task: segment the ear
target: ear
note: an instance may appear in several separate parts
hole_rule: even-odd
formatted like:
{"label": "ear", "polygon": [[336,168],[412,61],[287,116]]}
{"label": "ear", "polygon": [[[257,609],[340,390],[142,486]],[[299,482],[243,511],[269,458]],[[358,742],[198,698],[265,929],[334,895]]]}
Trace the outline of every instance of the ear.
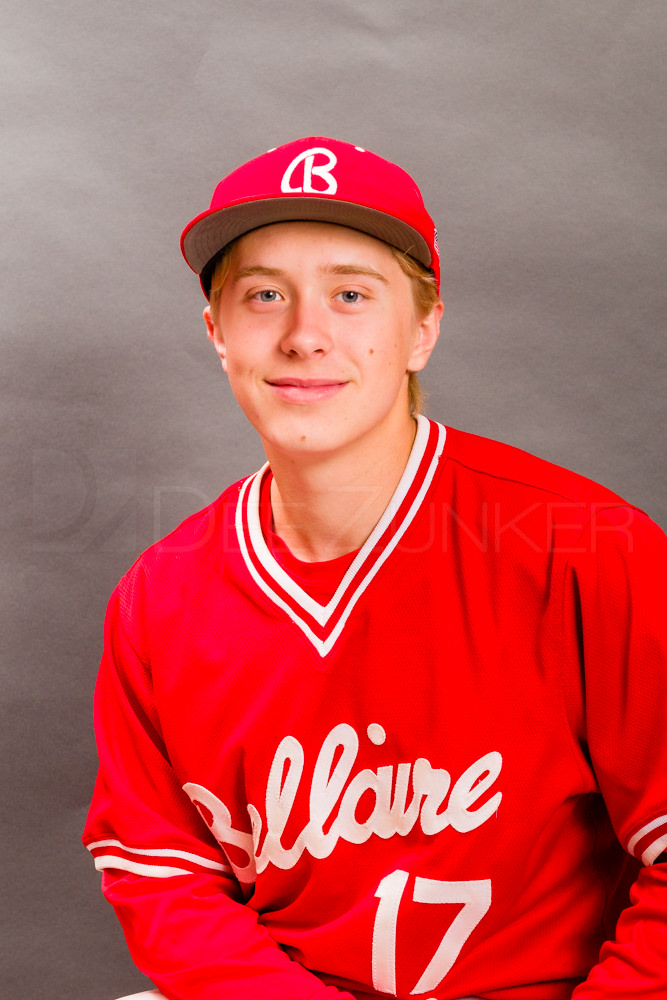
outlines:
{"label": "ear", "polygon": [[210,306],[206,306],[204,310],[203,314],[208,336],[220,358],[223,369],[227,372],[226,361],[226,349],[223,336],[219,326],[212,316]]}
{"label": "ear", "polygon": [[440,299],[427,315],[418,320],[416,334],[411,355],[408,364],[408,370],[416,372],[421,370],[425,367],[436,344],[440,333],[440,323],[445,307]]}

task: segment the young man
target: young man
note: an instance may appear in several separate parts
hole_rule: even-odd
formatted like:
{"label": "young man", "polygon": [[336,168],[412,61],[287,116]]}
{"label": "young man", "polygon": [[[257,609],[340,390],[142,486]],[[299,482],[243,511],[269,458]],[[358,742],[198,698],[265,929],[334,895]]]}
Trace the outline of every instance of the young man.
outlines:
{"label": "young man", "polygon": [[[436,233],[413,181],[399,168],[357,146],[312,136],[265,153],[220,182],[210,208],[184,230],[182,248],[210,300],[204,321],[237,399],[262,439],[269,462],[144,554],[121,582],[110,604],[96,710],[101,768],[85,836],[138,965],[171,1000],[327,1000],[383,996],[499,1000],[622,1000],[667,997],[667,809],[665,536],[646,516],[604,488],[515,449],[444,427],[417,414],[416,376],[435,346],[441,311]],[[615,923],[632,880],[632,905]]]}

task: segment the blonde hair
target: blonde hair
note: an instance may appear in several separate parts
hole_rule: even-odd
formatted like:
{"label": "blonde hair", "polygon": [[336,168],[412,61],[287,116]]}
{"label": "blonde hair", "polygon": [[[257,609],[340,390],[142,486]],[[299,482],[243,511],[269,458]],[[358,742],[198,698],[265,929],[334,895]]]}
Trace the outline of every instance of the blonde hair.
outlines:
{"label": "blonde hair", "polygon": [[[439,301],[439,295],[435,278],[432,272],[406,253],[390,245],[390,249],[402,270],[411,280],[414,304],[419,317],[427,316]],[[424,405],[424,393],[417,372],[410,371],[408,382],[409,413],[413,417],[422,412]]]}
{"label": "blonde hair", "polygon": [[[433,273],[405,252],[389,244],[389,248],[406,276],[411,280],[414,304],[419,317],[427,316],[439,300],[439,294]],[[224,284],[229,274],[231,263],[231,252],[236,240],[224,247],[209,267],[211,272],[211,281],[209,295],[211,314],[215,316]],[[417,373],[409,372],[408,387],[409,409],[412,417],[421,412],[424,404],[424,394]]]}

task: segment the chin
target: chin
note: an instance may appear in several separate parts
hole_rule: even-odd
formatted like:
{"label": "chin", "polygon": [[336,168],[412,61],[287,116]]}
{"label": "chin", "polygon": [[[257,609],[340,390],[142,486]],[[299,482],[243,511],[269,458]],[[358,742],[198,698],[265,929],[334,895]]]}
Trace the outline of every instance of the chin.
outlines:
{"label": "chin", "polygon": [[299,419],[291,420],[281,427],[258,428],[266,449],[305,456],[309,454],[325,454],[342,450],[359,436],[351,432],[351,428],[346,425],[343,433],[340,425],[341,421],[329,421]]}
{"label": "chin", "polygon": [[299,434],[289,435],[274,439],[268,442],[270,446],[283,452],[302,456],[311,455],[322,455],[339,451],[343,448],[347,442],[331,435],[314,432],[303,431]]}

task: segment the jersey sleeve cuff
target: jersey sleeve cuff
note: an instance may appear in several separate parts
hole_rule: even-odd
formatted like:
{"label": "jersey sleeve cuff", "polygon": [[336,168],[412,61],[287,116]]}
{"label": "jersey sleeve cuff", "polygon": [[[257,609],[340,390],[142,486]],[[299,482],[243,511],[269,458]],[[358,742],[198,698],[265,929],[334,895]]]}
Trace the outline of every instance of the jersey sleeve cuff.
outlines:
{"label": "jersey sleeve cuff", "polygon": [[103,839],[86,845],[94,860],[95,868],[100,871],[111,869],[125,871],[135,874],[163,878],[195,873],[215,873],[232,876],[232,870],[228,865],[187,851],[159,848],[140,848],[130,847],[115,839]]}
{"label": "jersey sleeve cuff", "polygon": [[650,822],[637,831],[627,844],[627,851],[646,866],[653,864],[658,857],[667,849],[667,815],[663,815]]}

